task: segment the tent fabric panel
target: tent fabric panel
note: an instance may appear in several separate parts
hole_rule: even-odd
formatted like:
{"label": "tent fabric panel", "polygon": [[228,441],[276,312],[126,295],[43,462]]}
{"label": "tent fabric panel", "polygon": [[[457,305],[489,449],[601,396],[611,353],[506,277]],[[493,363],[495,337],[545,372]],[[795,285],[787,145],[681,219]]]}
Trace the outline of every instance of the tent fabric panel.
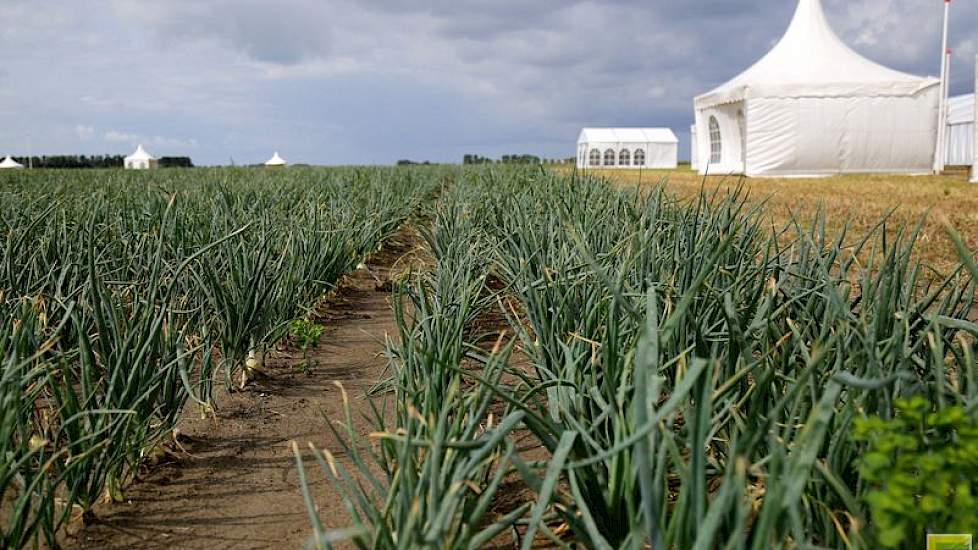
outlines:
{"label": "tent fabric panel", "polygon": [[134,158],[128,158],[124,160],[124,168],[132,170],[150,170],[158,167],[158,162],[156,159]]}
{"label": "tent fabric panel", "polygon": [[678,139],[671,129],[667,128],[583,128],[579,136],[578,143],[606,142],[607,143],[630,142],[673,143],[678,143]]}
{"label": "tent fabric panel", "polygon": [[649,144],[646,154],[646,163],[644,168],[661,169],[674,169],[678,167],[678,144]]}
{"label": "tent fabric panel", "polygon": [[618,142],[640,143],[648,142],[645,132],[638,128],[618,128],[613,130]]}
{"label": "tent fabric panel", "polygon": [[936,90],[930,93],[904,98],[840,98],[764,99],[749,102],[747,171],[750,176],[779,174],[802,175],[817,175],[837,173],[927,173],[930,169],[936,135]]}
{"label": "tent fabric panel", "polygon": [[916,82],[886,82],[864,83],[841,82],[822,84],[801,83],[793,84],[748,84],[728,89],[720,89],[697,97],[694,101],[695,107],[699,109],[752,99],[777,98],[827,98],[850,97],[896,97],[915,96],[932,87],[939,87],[939,81],[934,79],[921,79]]}
{"label": "tent fabric panel", "polygon": [[678,144],[678,138],[670,128],[643,128],[642,131],[645,141],[652,143],[674,143]]}
{"label": "tent fabric panel", "polygon": [[748,151],[746,157],[747,170],[750,176],[781,170],[794,170],[798,168],[799,158],[799,136],[802,132],[800,113],[797,107],[797,100],[789,99],[752,100],[746,112],[748,117],[747,134]]}
{"label": "tent fabric panel", "polygon": [[927,93],[911,97],[859,98],[837,101],[846,104],[844,131],[845,148],[842,152],[841,172],[892,171],[926,172],[932,168],[937,134],[937,107],[939,90],[934,89]]}
{"label": "tent fabric panel", "polygon": [[973,122],[962,124],[953,124],[948,126],[946,135],[947,139],[947,146],[946,165],[953,166],[970,166],[974,164],[974,152],[975,124]]}
{"label": "tent fabric panel", "polygon": [[947,105],[948,111],[948,123],[945,134],[946,142],[946,151],[945,164],[955,166],[969,166],[974,163],[975,121],[975,94],[967,94],[950,98]]}
{"label": "tent fabric panel", "polygon": [[948,113],[948,124],[952,125],[959,124],[971,123],[975,122],[975,94],[968,94],[949,98],[947,105]]}

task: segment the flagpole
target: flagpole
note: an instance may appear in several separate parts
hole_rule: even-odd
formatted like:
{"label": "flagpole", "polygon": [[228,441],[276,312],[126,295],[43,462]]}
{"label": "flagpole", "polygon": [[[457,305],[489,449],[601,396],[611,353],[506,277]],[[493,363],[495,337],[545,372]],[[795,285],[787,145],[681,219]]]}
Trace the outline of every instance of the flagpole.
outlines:
{"label": "flagpole", "polygon": [[950,141],[949,121],[950,113],[949,93],[951,73],[951,49],[947,48],[945,56],[945,76],[943,80],[941,100],[943,112],[941,128],[941,137],[940,170],[943,171],[946,167],[949,154],[949,150],[951,146]]}
{"label": "flagpole", "polygon": [[951,48],[947,48],[945,56],[945,74],[942,99],[944,107],[943,124],[944,131],[942,134],[942,144],[941,169],[946,168],[950,144],[949,125],[950,109],[949,94],[950,90],[951,70],[952,52]]}
{"label": "flagpole", "polygon": [[945,155],[945,135],[947,130],[946,115],[946,111],[947,105],[946,96],[948,88],[947,83],[948,61],[948,42],[949,12],[951,0],[944,0],[944,13],[941,62],[941,78],[938,120],[937,145],[934,162],[934,172],[939,175],[942,171],[944,167]]}

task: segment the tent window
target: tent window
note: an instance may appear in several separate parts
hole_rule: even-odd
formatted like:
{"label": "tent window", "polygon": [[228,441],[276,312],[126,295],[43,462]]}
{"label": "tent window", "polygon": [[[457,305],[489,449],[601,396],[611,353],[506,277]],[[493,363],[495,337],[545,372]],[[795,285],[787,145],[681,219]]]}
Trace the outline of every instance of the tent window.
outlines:
{"label": "tent window", "polygon": [[593,166],[600,166],[601,162],[601,152],[597,149],[591,149],[589,155],[589,164]]}
{"label": "tent window", "polygon": [[711,116],[709,120],[710,140],[710,163],[720,163],[722,159],[722,139],[719,124],[715,116]]}
{"label": "tent window", "polygon": [[636,149],[634,156],[634,166],[645,166],[645,153],[643,149]]}
{"label": "tent window", "polygon": [[616,155],[613,149],[607,149],[604,154],[604,166],[614,166],[615,164]]}
{"label": "tent window", "polygon": [[619,154],[619,165],[624,166],[628,166],[631,164],[630,153],[629,149],[623,149]]}

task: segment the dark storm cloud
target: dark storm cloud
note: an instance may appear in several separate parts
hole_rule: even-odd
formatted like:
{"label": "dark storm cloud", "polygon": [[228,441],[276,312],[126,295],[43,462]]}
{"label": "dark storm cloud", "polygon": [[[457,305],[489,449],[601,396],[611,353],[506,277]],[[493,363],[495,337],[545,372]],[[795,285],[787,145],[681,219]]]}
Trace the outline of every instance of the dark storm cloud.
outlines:
{"label": "dark storm cloud", "polygon": [[[62,0],[48,2],[49,17],[39,22],[27,0],[9,0],[8,15],[24,24],[0,31],[0,48],[11,58],[0,81],[0,124],[32,133],[65,150],[107,146],[92,136],[154,140],[161,147],[187,147],[200,161],[257,160],[276,147],[310,162],[388,162],[404,156],[453,161],[466,151],[494,154],[523,151],[566,157],[583,125],[670,125],[686,140],[693,97],[731,78],[763,55],[782,34],[794,10],[795,0],[624,0],[604,1],[560,0],[167,0],[97,0],[91,4]],[[938,72],[941,3],[936,0],[822,0],[833,25],[856,50],[892,67],[922,75]],[[978,5],[955,1],[953,92],[964,93],[973,81],[974,54],[978,53]],[[17,147],[22,138],[0,137],[1,147]]]}

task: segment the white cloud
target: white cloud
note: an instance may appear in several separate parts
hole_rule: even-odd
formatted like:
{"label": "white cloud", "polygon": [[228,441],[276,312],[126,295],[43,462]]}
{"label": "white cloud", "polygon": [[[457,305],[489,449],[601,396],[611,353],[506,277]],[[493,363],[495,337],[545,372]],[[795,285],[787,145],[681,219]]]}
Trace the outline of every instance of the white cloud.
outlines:
{"label": "white cloud", "polygon": [[133,133],[123,132],[115,130],[109,130],[104,133],[104,138],[106,142],[128,143],[138,141],[141,139],[139,135]]}
{"label": "white cloud", "polygon": [[134,146],[140,144],[160,150],[161,152],[175,154],[189,154],[190,151],[198,148],[199,144],[198,140],[194,138],[189,138],[185,139],[169,137],[158,135],[147,135],[134,132],[130,132],[114,130],[110,130],[104,133],[104,140],[109,143],[126,144],[129,146]]}
{"label": "white cloud", "polygon": [[83,141],[87,141],[91,139],[94,135],[95,131],[94,127],[82,125],[76,125],[75,131],[79,139]]}
{"label": "white cloud", "polygon": [[955,43],[951,54],[957,59],[963,60],[968,63],[974,63],[976,55],[978,55],[978,38],[968,38]]}
{"label": "white cloud", "polygon": [[169,151],[174,151],[178,152],[181,150],[197,148],[198,144],[197,140],[192,138],[188,139],[181,139],[158,136],[153,136],[148,139],[142,140],[148,144]]}

